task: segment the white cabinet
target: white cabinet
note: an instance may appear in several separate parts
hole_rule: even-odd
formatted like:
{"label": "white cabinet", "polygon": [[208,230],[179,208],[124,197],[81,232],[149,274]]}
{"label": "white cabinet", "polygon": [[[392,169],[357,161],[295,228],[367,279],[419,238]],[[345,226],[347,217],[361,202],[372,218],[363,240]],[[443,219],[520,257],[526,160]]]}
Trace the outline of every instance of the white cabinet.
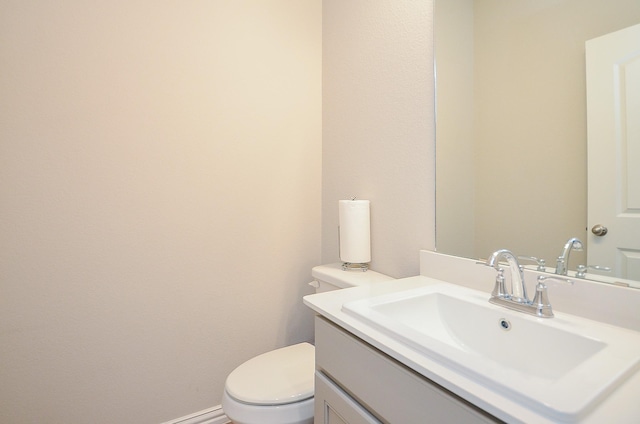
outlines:
{"label": "white cabinet", "polygon": [[401,423],[406,424],[445,423],[468,424],[501,422],[499,420],[408,368],[387,355],[318,315],[315,323],[316,347],[315,424]]}

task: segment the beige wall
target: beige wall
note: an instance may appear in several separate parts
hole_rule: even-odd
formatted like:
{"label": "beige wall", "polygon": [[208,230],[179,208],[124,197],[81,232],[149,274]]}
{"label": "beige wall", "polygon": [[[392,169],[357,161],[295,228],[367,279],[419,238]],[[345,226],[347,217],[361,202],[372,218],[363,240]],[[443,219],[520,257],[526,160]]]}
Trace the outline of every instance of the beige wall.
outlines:
{"label": "beige wall", "polygon": [[354,197],[371,200],[371,220],[372,268],[396,277],[415,275],[419,272],[418,250],[434,248],[434,102],[432,28],[432,1],[409,1],[325,0],[323,4],[323,113],[322,262],[338,261],[338,200]]}
{"label": "beige wall", "polygon": [[283,0],[158,2],[154,1],[92,2],[87,1],[3,1],[0,5],[0,364],[0,423],[158,423],[219,404],[225,376],[239,363],[263,351],[312,337],[311,314],[301,303],[301,296],[309,292],[310,268],[320,262],[321,162],[321,0]]}
{"label": "beige wall", "polygon": [[95,423],[158,423],[219,404],[225,376],[239,363],[269,349],[311,338],[311,314],[301,303],[313,264],[337,261],[337,200],[354,195],[372,200],[373,267],[397,277],[418,274],[418,249],[434,246],[434,148],[431,2],[269,0],[210,2],[120,2],[97,5],[79,1],[5,3],[0,18],[0,199],[0,270],[0,422]]}

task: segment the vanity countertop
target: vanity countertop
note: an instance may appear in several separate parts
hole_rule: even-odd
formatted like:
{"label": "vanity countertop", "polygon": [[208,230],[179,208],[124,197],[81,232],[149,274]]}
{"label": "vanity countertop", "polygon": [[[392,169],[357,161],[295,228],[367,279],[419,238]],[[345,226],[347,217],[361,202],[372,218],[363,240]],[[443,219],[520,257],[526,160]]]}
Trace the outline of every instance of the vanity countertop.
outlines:
{"label": "vanity countertop", "polygon": [[[304,303],[316,312],[400,362],[422,375],[502,420],[511,423],[550,423],[554,422],[537,413],[494,392],[419,352],[403,344],[371,326],[342,311],[342,305],[347,302],[404,290],[408,290],[444,282],[422,275],[364,286],[305,296]],[[582,419],[580,423],[593,424],[606,422],[627,423],[636,423],[640,421],[640,403],[637,399],[637,393],[640,393],[640,372],[636,372],[624,382]]]}

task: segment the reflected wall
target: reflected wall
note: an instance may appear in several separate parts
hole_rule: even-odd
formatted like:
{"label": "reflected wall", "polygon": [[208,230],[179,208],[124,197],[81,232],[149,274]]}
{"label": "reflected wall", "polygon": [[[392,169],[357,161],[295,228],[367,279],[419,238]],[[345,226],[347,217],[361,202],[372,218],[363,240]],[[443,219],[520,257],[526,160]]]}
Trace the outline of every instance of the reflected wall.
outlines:
{"label": "reflected wall", "polygon": [[[551,266],[569,237],[587,238],[586,219],[586,109],[584,41],[640,22],[640,5],[631,1],[539,1],[458,0],[435,2],[435,33],[437,77],[437,248],[440,252],[485,259],[495,249],[508,248],[520,255],[530,255],[545,258]],[[585,251],[572,256],[571,267],[585,262]]]}

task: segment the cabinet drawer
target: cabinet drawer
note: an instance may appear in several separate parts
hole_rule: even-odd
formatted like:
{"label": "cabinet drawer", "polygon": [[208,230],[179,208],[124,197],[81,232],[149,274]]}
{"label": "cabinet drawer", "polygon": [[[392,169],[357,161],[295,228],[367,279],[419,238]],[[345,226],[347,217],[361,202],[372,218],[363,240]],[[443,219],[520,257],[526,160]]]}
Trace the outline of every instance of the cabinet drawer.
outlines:
{"label": "cabinet drawer", "polygon": [[384,422],[409,424],[410,423],[455,423],[459,424],[492,423],[500,421],[466,401],[406,367],[392,358],[321,317],[317,316],[315,322],[316,348],[316,368],[325,374],[371,413]]}
{"label": "cabinet drawer", "polygon": [[316,371],[315,378],[315,391],[314,408],[315,424],[380,424],[380,422],[355,401],[351,397],[319,371]]}

